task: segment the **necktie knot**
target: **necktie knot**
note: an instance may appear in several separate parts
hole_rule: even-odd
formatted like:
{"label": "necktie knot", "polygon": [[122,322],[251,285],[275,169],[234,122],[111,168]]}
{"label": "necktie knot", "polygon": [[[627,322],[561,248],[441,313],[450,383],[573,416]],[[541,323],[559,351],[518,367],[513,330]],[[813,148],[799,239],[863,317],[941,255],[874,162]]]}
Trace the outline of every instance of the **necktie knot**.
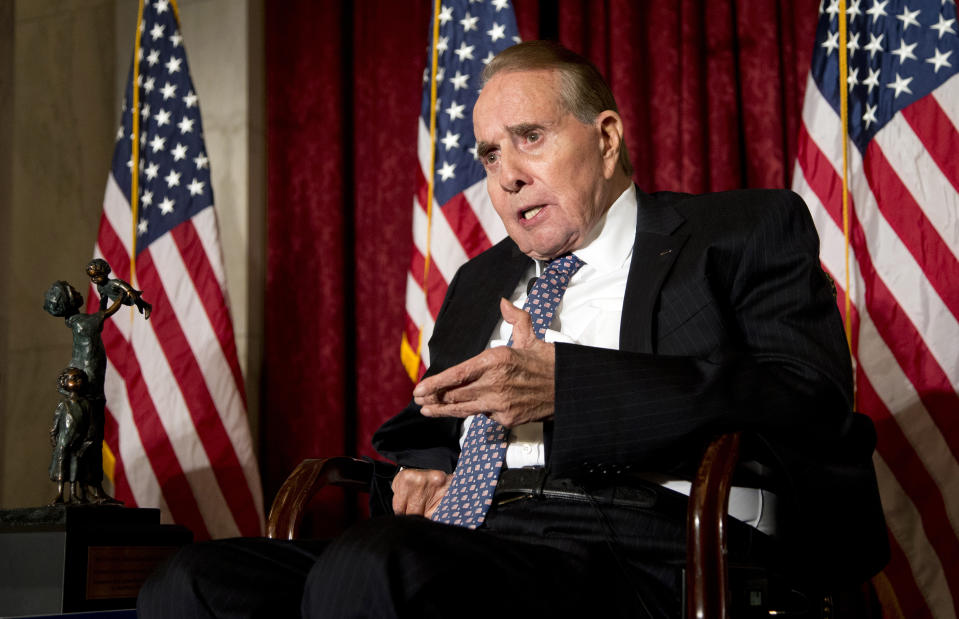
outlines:
{"label": "necktie knot", "polygon": [[534,333],[538,339],[544,339],[546,332],[553,320],[558,306],[569,284],[570,279],[585,263],[573,254],[567,254],[554,259],[548,263],[530,291],[523,309],[530,314]]}

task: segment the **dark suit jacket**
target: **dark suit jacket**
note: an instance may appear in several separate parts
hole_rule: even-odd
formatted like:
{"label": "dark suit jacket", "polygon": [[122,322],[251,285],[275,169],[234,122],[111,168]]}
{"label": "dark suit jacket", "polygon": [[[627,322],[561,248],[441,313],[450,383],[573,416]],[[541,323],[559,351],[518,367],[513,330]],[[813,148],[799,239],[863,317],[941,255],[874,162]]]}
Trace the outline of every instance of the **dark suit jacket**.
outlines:
{"label": "dark suit jacket", "polygon": [[[851,367],[833,290],[818,261],[818,237],[804,203],[793,193],[780,190],[746,190],[716,194],[638,193],[637,232],[623,306],[619,351],[569,344],[556,344],[556,410],[546,458],[551,475],[613,481],[627,471],[650,471],[688,476],[708,437],[727,430],[746,430],[745,458],[763,463],[774,475],[760,482],[776,491],[781,501],[780,529],[787,552],[816,564],[819,575],[832,584],[859,581],[878,571],[887,559],[888,547],[871,458],[876,439],[870,420],[852,412]],[[499,318],[498,299],[510,296],[531,262],[508,238],[463,266],[451,283],[430,341],[431,373],[439,372],[483,351]],[[413,403],[379,429],[372,440],[378,452],[402,465],[452,471],[458,456],[459,420],[426,419]]]}

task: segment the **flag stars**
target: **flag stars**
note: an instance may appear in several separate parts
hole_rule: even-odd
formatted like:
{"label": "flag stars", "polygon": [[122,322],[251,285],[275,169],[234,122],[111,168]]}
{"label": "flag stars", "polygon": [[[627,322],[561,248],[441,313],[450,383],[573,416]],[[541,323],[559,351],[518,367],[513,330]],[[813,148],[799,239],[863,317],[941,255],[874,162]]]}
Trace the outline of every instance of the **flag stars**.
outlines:
{"label": "flag stars", "polygon": [[170,112],[162,109],[156,114],[155,119],[158,127],[163,126],[169,124],[170,120]]}
{"label": "flag stars", "polygon": [[165,178],[168,188],[179,186],[180,182],[180,178],[181,174],[171,170]]}
{"label": "flag stars", "polygon": [[161,90],[164,100],[170,99],[175,96],[176,89],[176,85],[165,82],[164,86]]}
{"label": "flag stars", "polygon": [[169,60],[165,65],[167,69],[168,73],[172,74],[180,71],[181,66],[182,62],[182,58],[171,56]]}
{"label": "flag stars", "polygon": [[934,65],[934,72],[938,74],[938,70],[944,66],[952,68],[952,66],[948,59],[952,52],[952,50],[948,50],[943,52],[935,48],[933,58],[926,59],[925,61]]}
{"label": "flag stars", "polygon": [[446,135],[440,140],[445,147],[447,151],[453,148],[459,148],[459,144],[460,134],[454,134],[447,129]]}
{"label": "flag stars", "polygon": [[858,73],[858,68],[850,68],[847,77],[847,81],[848,88],[851,92],[855,86],[859,84]]}
{"label": "flag stars", "polygon": [[887,16],[885,8],[889,1],[890,0],[875,0],[872,6],[866,12],[872,19],[873,24],[881,17]]}
{"label": "flag stars", "polygon": [[830,15],[830,19],[834,18],[838,15],[839,11],[839,0],[831,0],[830,4],[825,10],[826,13]]}
{"label": "flag stars", "polygon": [[150,115],[150,108],[149,104],[145,104],[141,107],[140,111],[141,119],[146,120]]}
{"label": "flag stars", "polygon": [[868,68],[869,73],[868,77],[863,80],[861,85],[867,86],[867,92],[871,93],[874,88],[879,86],[879,81],[880,69]]}
{"label": "flag stars", "polygon": [[838,31],[829,33],[826,40],[820,45],[827,50],[827,55],[831,54],[834,50],[838,49],[839,45],[838,39],[839,35]]}
{"label": "flag stars", "polygon": [[153,193],[150,191],[143,191],[140,198],[140,204],[145,207],[149,207],[152,203],[153,199]]}
{"label": "flag stars", "polygon": [[903,39],[900,44],[899,48],[891,52],[891,53],[899,58],[900,64],[909,59],[915,60],[917,58],[913,51],[918,44],[918,42],[907,45]]}
{"label": "flag stars", "polygon": [[868,130],[871,124],[878,122],[876,115],[878,105],[869,105],[867,102],[866,106],[866,110],[863,115],[862,120],[865,125],[865,128]]}
{"label": "flag stars", "polygon": [[154,41],[160,39],[163,35],[165,27],[158,23],[153,26],[151,30],[150,35]]}
{"label": "flag stars", "polygon": [[197,97],[192,90],[187,94],[183,97],[183,101],[187,108],[191,108],[195,106],[197,102]]}
{"label": "flag stars", "polygon": [[501,25],[494,22],[490,30],[485,33],[490,37],[490,41],[494,43],[500,39],[505,38],[505,25]]}
{"label": "flag stars", "polygon": [[450,121],[453,121],[457,119],[463,119],[464,117],[465,104],[457,104],[454,100],[450,105],[445,111],[449,117]]}
{"label": "flag stars", "polygon": [[159,0],[153,5],[158,14],[164,13],[168,8],[169,3],[168,0]]}
{"label": "flag stars", "polygon": [[178,47],[182,41],[182,37],[177,30],[169,38],[171,43],[174,48]]}
{"label": "flag stars", "polygon": [[909,27],[913,25],[919,26],[918,20],[916,18],[921,11],[918,9],[914,11],[909,11],[907,7],[903,7],[903,13],[895,17],[902,22],[902,29],[903,33],[907,32]]}
{"label": "flag stars", "polygon": [[505,9],[508,5],[508,0],[493,0],[492,4],[496,8],[497,12]]}
{"label": "flag stars", "polygon": [[194,178],[190,184],[188,185],[188,189],[191,195],[194,196],[202,194],[205,184],[205,183]]}
{"label": "flag stars", "polygon": [[453,19],[453,8],[443,5],[440,11],[439,18],[441,25],[446,25],[449,21]]}
{"label": "flag stars", "polygon": [[160,212],[164,215],[167,215],[173,212],[175,203],[168,197],[165,197],[163,201],[159,205]]}
{"label": "flag stars", "polygon": [[449,37],[440,37],[440,38],[436,45],[438,53],[441,54],[447,51],[449,43]]}
{"label": "flag stars", "polygon": [[859,38],[860,34],[861,33],[857,32],[852,34],[847,42],[847,49],[850,56],[856,51],[858,51],[860,47]]}
{"label": "flag stars", "polygon": [[124,128],[121,124],[121,126],[119,126],[117,131],[116,138],[114,139],[118,140],[122,139],[124,135]]}
{"label": "flag stars", "polygon": [[903,78],[897,72],[895,81],[893,83],[887,84],[887,87],[895,90],[894,98],[897,98],[903,91],[909,94],[913,94],[909,87],[910,82],[913,80],[913,77]]}
{"label": "flag stars", "polygon": [[159,61],[159,51],[155,49],[151,49],[150,53],[147,57],[147,61],[150,66],[156,65]]}
{"label": "flag stars", "polygon": [[461,62],[473,59],[473,52],[476,46],[468,45],[463,41],[458,49],[457,48],[454,52],[457,56]]}
{"label": "flag stars", "polygon": [[490,50],[487,55],[482,61],[484,65],[486,65],[490,63],[495,56],[492,50]]}
{"label": "flag stars", "polygon": [[184,144],[177,143],[172,152],[173,157],[175,162],[186,158],[187,148]]}
{"label": "flag stars", "polygon": [[138,234],[142,235],[147,233],[148,229],[148,219],[141,219],[140,220],[137,226]]}
{"label": "flag stars", "polygon": [[852,0],[846,10],[847,18],[851,21],[862,14],[860,7],[861,0]]}
{"label": "flag stars", "polygon": [[456,91],[463,89],[467,87],[467,83],[469,79],[469,74],[462,74],[457,69],[456,75],[450,80]]}
{"label": "flag stars", "polygon": [[156,153],[162,150],[165,146],[165,139],[158,135],[155,135],[150,143],[150,148],[151,146],[153,152]]}
{"label": "flag stars", "polygon": [[468,32],[472,30],[477,30],[477,24],[479,17],[472,16],[467,12],[462,20],[459,22],[463,28],[463,32]]}
{"label": "flag stars", "polygon": [[143,84],[143,88],[147,93],[151,93],[155,87],[155,77],[150,77],[145,80]]}
{"label": "flag stars", "polygon": [[865,45],[863,49],[869,52],[871,60],[875,54],[883,51],[882,45],[882,41],[885,35],[881,33],[877,36],[872,33],[869,33],[870,40],[868,44]]}
{"label": "flag stars", "polygon": [[193,159],[197,169],[203,169],[208,167],[208,159],[204,153],[199,153],[201,154]]}
{"label": "flag stars", "polygon": [[193,129],[194,119],[188,118],[185,115],[177,126],[182,134],[190,133]]}
{"label": "flag stars", "polygon": [[144,170],[147,179],[152,180],[156,178],[159,170],[159,166],[155,162],[151,162]]}
{"label": "flag stars", "polygon": [[441,180],[445,181],[450,179],[455,178],[455,165],[449,162],[445,162],[437,172]]}
{"label": "flag stars", "polygon": [[952,26],[955,22],[955,18],[945,19],[944,15],[940,14],[938,24],[929,27],[938,32],[938,39],[941,39],[943,35],[948,33],[955,34],[955,31]]}

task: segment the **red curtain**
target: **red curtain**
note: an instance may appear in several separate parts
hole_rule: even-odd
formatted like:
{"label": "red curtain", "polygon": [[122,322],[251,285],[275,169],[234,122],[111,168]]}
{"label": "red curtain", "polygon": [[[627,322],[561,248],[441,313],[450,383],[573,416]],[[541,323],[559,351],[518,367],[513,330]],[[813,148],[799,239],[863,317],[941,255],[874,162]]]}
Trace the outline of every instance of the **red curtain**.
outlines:
{"label": "red curtain", "polygon": [[[432,2],[286,0],[267,3],[266,46],[268,134],[268,253],[264,332],[266,342],[262,391],[260,451],[267,501],[300,459],[337,454],[373,455],[368,440],[377,426],[407,403],[412,387],[399,362],[399,343],[403,325],[405,281],[411,247],[412,200],[416,159],[416,127]],[[621,0],[513,0],[522,38],[553,38],[590,58],[609,79],[623,116],[637,184],[645,190],[713,191],[741,187],[788,187],[800,112],[817,20],[818,0],[679,0],[672,2]],[[349,517],[337,499],[324,504],[313,526],[333,530]]]}

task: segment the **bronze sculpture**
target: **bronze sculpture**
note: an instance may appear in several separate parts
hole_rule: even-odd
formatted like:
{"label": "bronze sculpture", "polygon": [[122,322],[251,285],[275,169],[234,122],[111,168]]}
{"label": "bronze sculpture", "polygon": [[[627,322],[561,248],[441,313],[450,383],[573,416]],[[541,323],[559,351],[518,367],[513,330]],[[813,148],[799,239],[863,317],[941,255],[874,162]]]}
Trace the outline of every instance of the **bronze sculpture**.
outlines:
{"label": "bronze sculpture", "polygon": [[[130,284],[122,280],[109,279],[110,268],[105,261],[97,258],[87,265],[87,271],[101,295],[100,309],[92,313],[80,312],[84,302],[82,295],[66,281],[55,281],[45,293],[44,310],[54,316],[62,317],[73,334],[72,356],[68,368],[61,373],[63,386],[60,391],[66,398],[58,406],[51,438],[54,444],[54,454],[50,469],[52,481],[58,481],[58,493],[53,502],[66,502],[63,483],[70,482],[70,503],[120,504],[103,490],[102,448],[105,419],[105,397],[104,390],[106,355],[101,335],[105,320],[117,312],[122,305],[136,306],[148,319],[152,308]],[[85,426],[83,441],[77,443],[81,425]],[[71,369],[82,371],[86,379],[79,379]]]}
{"label": "bronze sculpture", "polygon": [[83,456],[92,444],[90,435],[91,406],[86,394],[89,380],[83,370],[73,367],[68,367],[60,372],[57,379],[58,391],[64,396],[55,409],[53,424],[50,429],[50,439],[53,450],[49,471],[50,479],[57,482],[57,493],[50,505],[82,502],[85,496],[80,484],[82,461]]}
{"label": "bronze sculpture", "polygon": [[105,310],[110,300],[122,299],[123,304],[129,306],[136,306],[145,319],[149,319],[153,306],[141,298],[142,292],[134,289],[130,284],[123,280],[109,278],[112,269],[107,262],[100,258],[95,258],[86,265],[86,272],[95,285],[100,296],[100,309]]}

